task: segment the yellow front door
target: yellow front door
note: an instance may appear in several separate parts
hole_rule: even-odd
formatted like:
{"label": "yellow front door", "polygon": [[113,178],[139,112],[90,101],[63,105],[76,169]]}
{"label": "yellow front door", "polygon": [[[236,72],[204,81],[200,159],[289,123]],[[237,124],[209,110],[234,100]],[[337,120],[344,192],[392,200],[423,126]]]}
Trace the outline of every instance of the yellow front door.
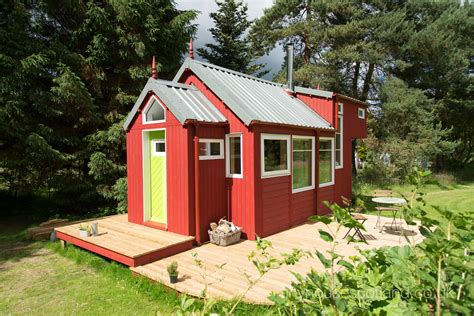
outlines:
{"label": "yellow front door", "polygon": [[166,154],[165,131],[152,131],[150,134],[150,189],[150,220],[159,223],[166,224],[167,220],[166,191]]}

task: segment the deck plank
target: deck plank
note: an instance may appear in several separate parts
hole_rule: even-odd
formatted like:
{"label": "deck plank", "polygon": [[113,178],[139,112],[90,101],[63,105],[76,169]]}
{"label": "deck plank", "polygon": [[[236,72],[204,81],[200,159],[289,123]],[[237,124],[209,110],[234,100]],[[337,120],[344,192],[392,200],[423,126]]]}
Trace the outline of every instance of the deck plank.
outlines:
{"label": "deck plank", "polygon": [[[250,252],[256,249],[256,242],[246,240],[224,248],[210,244],[206,244],[152,263],[131,269],[135,272],[171,287],[180,292],[199,297],[204,286],[200,275],[202,271],[195,263],[191,253],[197,253],[199,258],[207,269],[212,271],[215,265],[226,263],[225,267],[208,278],[214,283],[209,286],[208,295],[212,298],[230,300],[243,293],[248,283],[243,274],[245,272],[254,278],[258,278],[258,273],[247,257]],[[304,257],[296,265],[283,267],[269,272],[248,292],[244,299],[248,302],[260,304],[269,304],[268,295],[272,292],[280,292],[291,285],[291,282],[296,280],[292,272],[306,274],[312,269],[321,272],[325,270],[317,258]],[[269,250],[271,254],[278,256],[282,253],[290,253],[294,247],[314,253],[316,249],[324,253],[329,249],[329,245],[320,239],[318,229],[325,229],[324,225],[317,223],[307,223],[265,238],[271,241],[273,247]],[[367,249],[389,246],[403,245],[407,243],[403,237],[382,233],[375,229],[376,216],[364,215],[369,218],[365,225],[367,230],[364,234],[369,234],[375,236],[377,240],[369,240],[368,244],[359,243],[355,244],[347,244],[346,240],[341,240],[346,230],[341,232],[338,246],[336,251],[347,257],[358,254],[356,247]],[[170,284],[166,270],[167,265],[173,261],[178,262],[180,274],[183,276],[177,284]],[[417,234],[415,241],[421,241],[422,237]]]}
{"label": "deck plank", "polygon": [[[181,235],[144,226],[128,222],[126,214],[87,220],[56,228],[57,232],[67,235],[73,240],[72,243],[76,240],[87,243],[117,254],[134,260],[161,251],[180,245],[187,244],[191,246],[191,242],[194,241],[194,237]],[[84,224],[90,224],[94,222],[98,222],[99,235],[92,237],[81,237],[79,234],[79,225]]]}

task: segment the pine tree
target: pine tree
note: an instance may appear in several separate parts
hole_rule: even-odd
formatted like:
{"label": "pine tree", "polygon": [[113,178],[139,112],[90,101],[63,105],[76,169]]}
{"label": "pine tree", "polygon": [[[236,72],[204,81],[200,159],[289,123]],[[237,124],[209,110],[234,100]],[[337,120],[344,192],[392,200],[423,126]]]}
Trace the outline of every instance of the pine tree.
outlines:
{"label": "pine tree", "polygon": [[126,210],[125,197],[126,188],[125,173],[125,137],[121,124],[137,97],[150,74],[151,56],[156,55],[160,77],[169,79],[180,65],[189,39],[195,32],[195,26],[190,23],[197,16],[195,11],[178,11],[171,0],[91,1],[41,1],[27,2],[16,0],[1,3],[2,19],[0,33],[0,86],[0,187],[5,187],[13,194],[41,193],[46,192],[65,208],[85,212],[101,207],[114,208],[119,201],[122,212]]}
{"label": "pine tree", "polygon": [[210,29],[212,36],[216,42],[215,44],[211,43],[205,44],[206,48],[201,48],[197,50],[198,54],[213,64],[228,68],[237,71],[249,74],[255,74],[258,76],[262,76],[268,72],[263,70],[265,65],[254,63],[256,56],[250,51],[249,40],[244,34],[251,24],[247,17],[247,5],[240,0],[226,0],[222,1],[215,0],[218,7],[217,12],[209,13],[216,26]]}
{"label": "pine tree", "polygon": [[[462,156],[461,161],[466,162],[472,161],[474,152],[472,129],[459,127],[469,120],[474,121],[471,97],[474,80],[472,73],[472,51],[474,35],[474,6],[460,7],[456,1],[389,1],[371,0],[367,1],[347,0],[322,1],[314,0],[292,0],[288,1],[276,1],[275,5],[265,11],[263,16],[256,20],[250,32],[253,49],[260,53],[268,52],[278,44],[294,43],[295,49],[295,83],[305,86],[314,87],[320,84],[322,88],[349,95],[364,101],[368,101],[376,107],[382,105],[380,92],[385,83],[385,79],[392,75],[407,83],[408,87],[423,90],[426,96],[436,101],[431,104],[437,111],[428,113],[442,123],[443,128],[452,130],[449,136],[451,141],[461,141],[458,153]],[[285,83],[285,66],[274,79]]]}

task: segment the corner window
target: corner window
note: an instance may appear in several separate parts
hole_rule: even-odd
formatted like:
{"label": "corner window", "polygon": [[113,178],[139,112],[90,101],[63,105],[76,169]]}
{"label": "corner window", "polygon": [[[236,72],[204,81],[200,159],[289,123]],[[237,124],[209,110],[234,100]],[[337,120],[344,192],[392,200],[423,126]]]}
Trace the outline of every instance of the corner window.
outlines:
{"label": "corner window", "polygon": [[227,177],[238,178],[242,178],[243,174],[242,149],[242,136],[243,135],[239,134],[230,135],[226,135],[226,173]]}
{"label": "corner window", "polygon": [[335,135],[336,146],[335,150],[336,160],[336,168],[342,168],[343,166],[343,104],[339,102],[338,107],[338,130]]}
{"label": "corner window", "polygon": [[166,148],[165,141],[164,139],[160,139],[158,140],[152,140],[152,155],[155,156],[165,156],[166,154]]}
{"label": "corner window", "polygon": [[314,189],[314,137],[300,136],[293,136],[292,141],[292,185],[293,193]]}
{"label": "corner window", "polygon": [[358,118],[361,119],[365,119],[365,109],[361,108],[358,108]]}
{"label": "corner window", "polygon": [[146,107],[145,108],[143,118],[144,118],[144,122],[145,124],[156,123],[165,121],[165,110],[164,108],[155,97],[151,97]]}
{"label": "corner window", "polygon": [[276,176],[289,175],[290,173],[289,163],[290,149],[289,145],[290,139],[290,135],[265,134],[261,134],[261,173],[262,177],[269,177]]}
{"label": "corner window", "polygon": [[320,138],[319,141],[319,187],[329,186],[334,184],[334,138]]}
{"label": "corner window", "polygon": [[221,139],[200,139],[199,142],[199,159],[202,160],[223,159],[224,158],[224,154],[223,149],[224,141]]}

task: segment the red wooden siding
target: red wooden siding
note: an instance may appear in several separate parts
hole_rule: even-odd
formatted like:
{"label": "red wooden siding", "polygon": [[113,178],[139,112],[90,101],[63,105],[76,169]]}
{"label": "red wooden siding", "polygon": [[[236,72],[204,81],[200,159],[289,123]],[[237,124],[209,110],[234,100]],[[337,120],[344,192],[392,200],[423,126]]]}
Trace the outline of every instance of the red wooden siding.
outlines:
{"label": "red wooden siding", "polygon": [[[267,236],[305,222],[309,216],[316,213],[316,197],[317,190],[314,189],[297,193],[292,193],[292,179],[291,175],[266,178],[261,178],[261,159],[260,154],[261,134],[264,133],[274,134],[316,136],[315,130],[281,127],[282,126],[259,125],[254,127],[255,133],[255,161],[256,205],[256,234],[261,237]],[[318,167],[316,158],[314,168]],[[291,140],[290,142],[290,157],[291,155]],[[290,159],[290,171],[291,169],[291,157]]]}
{"label": "red wooden siding", "polygon": [[295,95],[321,116],[333,126],[336,126],[337,122],[336,116],[336,111],[337,111],[335,106],[334,99],[327,99],[304,94],[299,94]]}
{"label": "red wooden siding", "polygon": [[[224,133],[242,133],[243,169],[243,178],[227,178],[225,187],[226,193],[226,215],[238,226],[242,227],[244,238],[255,239],[255,234],[254,179],[254,146],[253,133],[234,114],[199,78],[190,72],[186,72],[180,80],[180,82],[195,85],[228,120],[228,124]],[[225,178],[225,164],[224,166],[224,180]],[[208,222],[205,227],[207,233]]]}
{"label": "red wooden siding", "polygon": [[[167,229],[176,233],[187,235],[194,235],[194,221],[192,217],[195,214],[189,210],[193,210],[193,195],[189,194],[192,189],[189,174],[193,171],[189,169],[191,156],[189,145],[189,133],[187,128],[183,127],[172,113],[166,108],[166,122],[153,124],[143,124],[141,110],[136,116],[132,123],[132,127],[127,133],[127,167],[128,189],[128,213],[129,221],[139,224],[144,224],[143,211],[143,163],[142,134],[144,130],[160,128],[166,128],[167,174]],[[145,100],[141,109],[142,110],[148,100]]]}
{"label": "red wooden siding", "polygon": [[[222,218],[227,216],[227,202],[225,170],[225,159],[214,159],[212,160],[200,160],[199,163],[199,198],[200,210],[200,238],[196,238],[202,242],[209,239],[207,231],[211,222],[217,222]],[[225,140],[225,127],[221,126],[200,126],[198,135],[200,139],[205,138]]]}

